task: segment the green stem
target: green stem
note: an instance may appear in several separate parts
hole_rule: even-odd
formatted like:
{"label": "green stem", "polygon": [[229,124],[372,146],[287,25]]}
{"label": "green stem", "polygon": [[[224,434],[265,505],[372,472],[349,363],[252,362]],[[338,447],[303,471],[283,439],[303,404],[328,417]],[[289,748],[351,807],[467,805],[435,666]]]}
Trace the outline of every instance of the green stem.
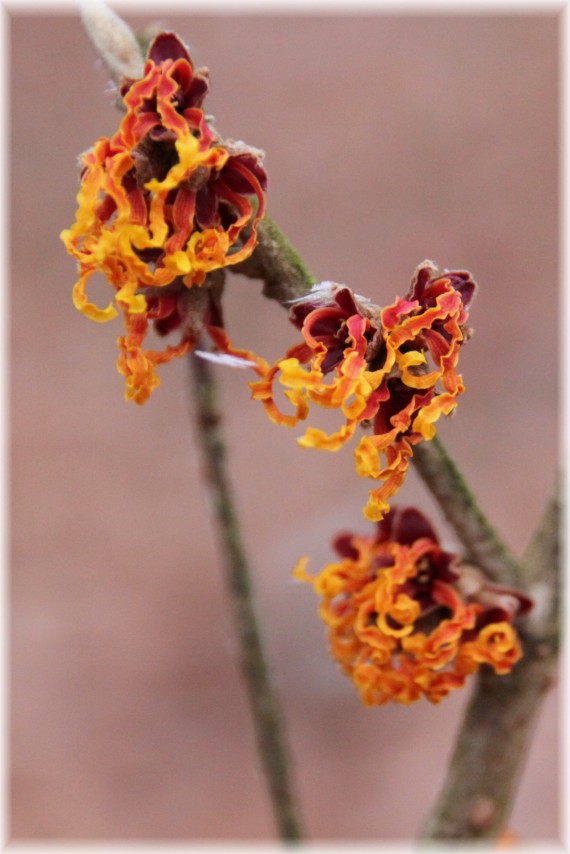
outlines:
{"label": "green stem", "polygon": [[241,670],[247,687],[259,753],[267,781],[280,837],[283,841],[297,841],[302,839],[301,825],[292,791],[289,771],[290,765],[286,743],[284,723],[264,652],[254,601],[251,579],[231,490],[226,473],[226,449],[222,431],[216,384],[209,364],[203,359],[192,354],[190,360],[194,382],[194,396],[199,439],[202,447],[206,476],[212,495],[218,531],[224,559],[226,583],[233,612],[239,645]]}

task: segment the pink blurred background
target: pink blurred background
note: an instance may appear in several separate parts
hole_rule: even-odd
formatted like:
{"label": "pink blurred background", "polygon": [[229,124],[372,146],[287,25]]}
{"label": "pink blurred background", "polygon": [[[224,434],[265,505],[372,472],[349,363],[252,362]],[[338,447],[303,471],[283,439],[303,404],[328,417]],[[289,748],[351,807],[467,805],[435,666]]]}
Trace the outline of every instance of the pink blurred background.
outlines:
{"label": "pink blurred background", "polygon": [[[77,314],[70,301],[76,270],[57,235],[74,220],[78,175],[76,159],[99,135],[111,135],[119,120],[107,78],[75,14],[12,13],[10,21],[11,123],[11,724],[11,831],[13,838],[268,840],[275,832],[258,764],[207,498],[201,483],[186,365],[183,360],[162,368],[162,385],[143,408],[125,402],[115,362],[120,320],[100,326]],[[319,278],[345,282],[382,305],[405,291],[415,266],[427,256],[443,267],[469,268],[481,286],[471,317],[476,332],[460,361],[468,392],[439,434],[463,468],[485,509],[515,551],[523,550],[552,486],[557,457],[558,340],[558,20],[553,14],[222,14],[180,16],[155,5],[161,21],[189,42],[195,63],[209,65],[212,85],[207,106],[222,134],[265,148],[270,179],[269,210]],[[410,839],[417,834],[440,788],[468,691],[459,692],[441,704],[363,708],[352,685],[329,659],[313,593],[289,578],[298,556],[310,553],[313,572],[332,559],[329,541],[338,529],[369,530],[360,512],[369,485],[355,477],[351,452],[330,456],[297,448],[294,431],[276,427],[249,398],[246,374],[217,368],[226,410],[231,469],[265,631],[289,728],[296,784],[310,838],[326,841]],[[546,701],[510,825],[523,840],[558,837],[558,700],[554,691]],[[235,342],[273,360],[296,340],[281,307],[261,299],[259,283],[232,276],[226,299],[226,323]],[[439,521],[446,546],[455,539],[413,470],[400,494],[400,503],[417,503]],[[124,17],[137,28],[157,19],[150,11]]]}

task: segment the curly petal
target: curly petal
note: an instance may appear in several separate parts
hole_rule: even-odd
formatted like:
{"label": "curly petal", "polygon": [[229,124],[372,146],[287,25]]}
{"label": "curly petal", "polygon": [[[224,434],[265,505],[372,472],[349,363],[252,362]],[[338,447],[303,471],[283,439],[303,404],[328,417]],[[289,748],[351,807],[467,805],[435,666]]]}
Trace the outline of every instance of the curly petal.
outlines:
{"label": "curly petal", "polygon": [[[101,138],[83,156],[76,222],[60,235],[69,253],[78,260],[79,276],[73,292],[74,305],[87,316],[98,321],[111,320],[121,309],[127,332],[120,340],[119,371],[125,376],[128,398],[142,403],[159,383],[154,366],[186,353],[192,343],[185,333],[178,345],[166,347],[161,355],[145,349],[142,339],[153,316],[146,296],[152,288],[150,303],[156,302],[155,288],[169,288],[169,294],[176,293],[181,304],[159,331],[182,326],[185,289],[202,285],[209,273],[248,258],[257,244],[257,224],[264,215],[266,176],[261,164],[262,152],[240,143],[223,143],[209,125],[201,106],[208,88],[207,71],[195,71],[185,48],[173,33],[160,33],[151,44],[142,80],[125,80],[120,90],[127,111],[116,133],[110,138]],[[105,309],[94,305],[85,294],[86,282],[96,270],[103,274],[113,290],[113,299]]]}
{"label": "curly petal", "polygon": [[[330,651],[344,673],[352,679],[364,704],[370,706],[392,701],[408,704],[424,698],[436,704],[451,691],[463,686],[468,676],[487,663],[499,674],[509,672],[522,654],[520,642],[511,622],[516,611],[500,622],[493,619],[500,611],[501,591],[493,593],[488,586],[479,599],[465,600],[461,580],[462,569],[456,556],[441,549],[429,522],[414,507],[399,511],[391,510],[377,527],[376,536],[342,534],[334,543],[342,559],[328,565],[314,577],[306,572],[306,558],[299,562],[294,573],[296,578],[310,584],[321,599],[319,613],[327,628]],[[517,607],[521,614],[526,606],[521,598]]]}

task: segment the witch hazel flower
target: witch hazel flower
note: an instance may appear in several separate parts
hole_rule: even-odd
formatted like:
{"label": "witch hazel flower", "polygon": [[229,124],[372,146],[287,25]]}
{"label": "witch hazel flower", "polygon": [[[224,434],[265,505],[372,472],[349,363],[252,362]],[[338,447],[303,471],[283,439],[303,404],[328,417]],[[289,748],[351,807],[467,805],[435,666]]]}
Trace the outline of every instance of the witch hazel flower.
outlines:
{"label": "witch hazel flower", "polygon": [[464,566],[457,555],[442,549],[433,528],[424,515],[414,508],[392,509],[376,527],[374,535],[342,534],[333,543],[340,560],[327,565],[315,578],[306,572],[306,558],[300,561],[294,573],[297,578],[312,585],[316,594],[321,597],[320,615],[327,627],[331,655],[354,683],[364,704],[372,707],[391,701],[409,704],[424,698],[436,704],[451,691],[463,686],[467,678],[486,664],[498,674],[508,674],[522,656],[521,643],[512,622],[531,608],[531,600],[520,592],[490,584],[478,569]]}
{"label": "witch hazel flower", "polygon": [[441,276],[432,262],[426,261],[417,268],[407,295],[381,311],[382,333],[387,354],[394,354],[395,363],[375,394],[378,405],[372,415],[372,433],[361,439],[355,451],[357,474],[382,480],[384,485],[370,492],[364,515],[372,521],[378,521],[389,508],[388,500],[401,486],[413,454],[413,446],[421,441],[432,439],[436,433],[435,422],[443,415],[450,415],[456,408],[459,396],[466,390],[461,376],[457,371],[460,349],[472,333],[467,325],[468,311],[477,286],[467,271],[446,272]]}
{"label": "witch hazel flower", "polygon": [[[303,339],[265,372],[261,379],[251,384],[253,398],[262,402],[270,418],[277,423],[292,426],[307,418],[311,404],[340,410],[346,421],[332,434],[311,426],[298,441],[301,445],[335,452],[352,437],[357,426],[371,427],[371,434],[361,438],[355,450],[356,470],[360,476],[382,481],[381,486],[371,491],[364,515],[376,522],[389,510],[388,499],[396,493],[405,478],[414,445],[435,435],[435,423],[442,414],[450,415],[465,387],[457,369],[460,348],[471,333],[466,325],[468,310],[477,286],[466,271],[439,273],[432,261],[424,261],[416,270],[407,294],[384,309],[355,294],[346,286],[328,282],[316,286],[304,297],[293,302],[289,318],[301,332]],[[284,396],[294,409],[285,413],[277,401],[276,380],[284,389]]]}
{"label": "witch hazel flower", "polygon": [[[110,138],[101,137],[81,158],[82,168],[76,222],[61,235],[68,252],[78,260],[79,276],[73,292],[74,304],[83,314],[97,321],[109,321],[122,311],[127,333],[119,338],[119,371],[126,377],[126,398],[142,404],[159,383],[156,366],[196,347],[196,300],[187,300],[187,292],[202,285],[209,273],[240,262],[251,255],[257,243],[256,226],[264,214],[266,175],[261,163],[264,153],[241,142],[222,140],[210,125],[202,107],[209,85],[207,69],[194,69],[186,48],[173,32],[159,33],[150,46],[142,80],[124,79],[119,89],[126,112],[117,132]],[[159,333],[182,329],[180,342],[159,352],[144,347],[144,340],[151,320]],[[115,292],[107,307],[96,306],[87,295],[88,282],[95,273],[102,273]],[[189,301],[192,308],[192,321],[188,322],[185,313]]]}

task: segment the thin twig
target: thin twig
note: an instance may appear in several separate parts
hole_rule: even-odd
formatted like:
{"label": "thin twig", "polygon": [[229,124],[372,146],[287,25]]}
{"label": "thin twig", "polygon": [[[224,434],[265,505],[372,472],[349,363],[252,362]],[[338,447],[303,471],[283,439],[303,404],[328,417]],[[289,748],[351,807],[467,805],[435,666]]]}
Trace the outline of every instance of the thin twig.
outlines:
{"label": "thin twig", "polygon": [[297,841],[302,838],[301,825],[292,791],[289,771],[290,765],[286,744],[284,724],[264,653],[258,621],[256,617],[251,580],[232,495],[226,472],[226,450],[222,432],[216,385],[210,366],[206,361],[192,354],[190,360],[194,382],[194,396],[199,439],[202,447],[206,476],[212,495],[218,532],[223,554],[228,592],[233,610],[239,645],[240,665],[248,691],[258,748],[269,789],[280,838],[285,841]]}
{"label": "thin twig", "polygon": [[258,244],[252,256],[234,267],[233,270],[254,279],[259,279],[264,282],[263,295],[277,301],[287,309],[290,301],[306,294],[317,281],[312,275],[296,250],[274,222],[266,215],[257,227]]}
{"label": "thin twig", "polygon": [[413,461],[417,470],[438,502],[443,512],[467,551],[466,558],[479,566],[491,580],[507,585],[515,585],[521,581],[521,570],[516,560],[481,510],[474,495],[456,465],[447,452],[439,439],[435,437],[432,441],[421,443],[415,447]]}
{"label": "thin twig", "polygon": [[[260,756],[267,780],[280,838],[285,841],[299,841],[302,837],[300,823],[290,784],[288,755],[286,747],[284,725],[266,661],[255,611],[250,576],[225,466],[225,450],[217,401],[216,386],[208,364],[198,357],[191,356],[195,386],[198,432],[204,455],[206,475],[211,489],[225,565],[227,585],[234,613],[239,645],[241,667],[248,690]],[[91,41],[117,83],[124,77],[136,79],[143,75],[145,52],[150,33],[142,33],[138,41],[128,25],[101,0],[82,0],[82,19]]]}
{"label": "thin twig", "polygon": [[547,505],[540,524],[525,552],[522,560],[527,586],[532,587],[538,584],[545,584],[551,589],[554,599],[558,598],[559,573],[556,571],[559,564],[559,552],[560,546],[558,534],[560,524],[562,484],[559,482]]}
{"label": "thin twig", "polygon": [[423,833],[423,840],[495,838],[506,825],[531,742],[535,724],[543,701],[555,678],[559,640],[559,612],[556,595],[559,566],[559,502],[556,494],[546,508],[543,518],[522,560],[535,584],[539,576],[547,575],[551,583],[542,590],[546,599],[528,616],[519,629],[525,655],[510,674],[498,676],[486,667],[480,672],[459,733],[446,782]]}

